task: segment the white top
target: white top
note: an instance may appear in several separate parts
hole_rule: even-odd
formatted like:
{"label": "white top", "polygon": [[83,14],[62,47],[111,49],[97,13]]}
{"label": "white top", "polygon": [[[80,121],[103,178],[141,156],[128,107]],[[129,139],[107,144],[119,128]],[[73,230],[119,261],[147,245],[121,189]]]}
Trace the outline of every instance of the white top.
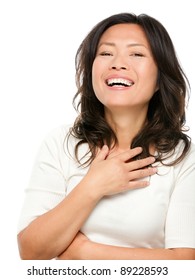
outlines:
{"label": "white top", "polygon": [[[169,248],[184,247],[195,248],[195,146],[192,144],[190,151],[183,161],[175,166],[169,167],[158,165],[158,174],[152,175],[149,187],[129,191],[116,195],[104,197],[97,205],[85,223],[81,230],[90,240],[101,243],[119,246],[131,247],[160,248]],[[79,167],[78,163],[71,157],[74,157],[74,147],[77,141],[72,135],[69,139],[69,154],[67,151],[67,144],[66,137],[69,127],[66,125],[56,129],[50,133],[42,144],[35,163],[29,185],[26,191],[26,195],[18,227],[18,232],[25,228],[32,220],[53,208],[66,197],[66,196],[79,182],[86,173],[88,168]],[[88,145],[84,144],[80,149],[80,155],[84,155],[88,149]],[[181,142],[176,149],[175,154],[170,158],[171,162],[179,152],[182,144]]]}

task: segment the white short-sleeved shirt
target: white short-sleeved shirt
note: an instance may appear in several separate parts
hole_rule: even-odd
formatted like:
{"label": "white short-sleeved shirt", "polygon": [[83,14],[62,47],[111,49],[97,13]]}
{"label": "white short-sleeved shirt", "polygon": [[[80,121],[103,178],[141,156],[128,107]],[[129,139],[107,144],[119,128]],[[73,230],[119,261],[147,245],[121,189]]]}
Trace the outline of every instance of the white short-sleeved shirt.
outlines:
{"label": "white short-sleeved shirt", "polygon": [[[189,152],[183,161],[175,166],[168,167],[159,164],[157,174],[151,176],[149,187],[132,190],[112,196],[108,196],[101,199],[86,221],[81,230],[90,240],[100,243],[133,248],[137,247],[154,248],[174,248],[181,247],[195,248],[195,146],[192,144]],[[69,130],[69,126],[62,126],[52,131],[45,139],[40,148],[32,173],[29,185],[26,191],[25,199],[18,226],[18,232],[25,228],[28,224],[39,216],[53,208],[64,199],[81,180],[88,170],[88,167],[84,168],[79,166],[74,157],[74,148],[77,141],[73,136],[69,136],[69,153],[67,150],[67,141],[66,137]],[[175,153],[169,160],[171,161],[180,153],[182,142],[177,147]],[[88,145],[84,144],[80,149],[80,156],[84,155],[88,149]],[[90,186],[93,188],[93,181]],[[69,213],[64,213],[64,215],[69,215]]]}

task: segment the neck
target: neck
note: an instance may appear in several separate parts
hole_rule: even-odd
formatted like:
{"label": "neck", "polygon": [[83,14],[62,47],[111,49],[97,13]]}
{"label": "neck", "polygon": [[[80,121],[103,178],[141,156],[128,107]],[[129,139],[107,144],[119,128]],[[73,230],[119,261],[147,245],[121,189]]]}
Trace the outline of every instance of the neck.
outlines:
{"label": "neck", "polygon": [[133,139],[144,125],[146,121],[146,117],[147,111],[144,112],[144,110],[140,111],[136,113],[129,110],[126,113],[124,110],[120,112],[114,112],[109,110],[105,110],[105,116],[108,123],[111,127],[115,133],[117,138],[118,142],[117,148],[122,151],[125,150],[129,149]]}

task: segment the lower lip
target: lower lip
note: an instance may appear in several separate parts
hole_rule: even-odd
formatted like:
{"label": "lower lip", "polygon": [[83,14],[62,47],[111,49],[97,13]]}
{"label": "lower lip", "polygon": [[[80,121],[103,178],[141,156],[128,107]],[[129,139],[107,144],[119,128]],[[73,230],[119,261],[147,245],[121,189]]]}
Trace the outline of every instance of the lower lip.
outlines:
{"label": "lower lip", "polygon": [[132,86],[128,87],[118,86],[109,87],[108,85],[108,89],[111,90],[116,90],[125,91],[131,89]]}

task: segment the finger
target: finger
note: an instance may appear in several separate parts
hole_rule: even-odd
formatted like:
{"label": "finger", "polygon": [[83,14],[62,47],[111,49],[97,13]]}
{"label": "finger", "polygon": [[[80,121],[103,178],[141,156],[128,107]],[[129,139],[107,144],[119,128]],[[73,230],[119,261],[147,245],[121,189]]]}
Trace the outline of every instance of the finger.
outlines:
{"label": "finger", "polygon": [[142,152],[142,147],[137,147],[132,149],[131,149],[116,156],[118,158],[125,162],[126,161],[127,161],[133,158],[138,155]]}
{"label": "finger", "polygon": [[130,190],[138,189],[148,187],[150,185],[150,181],[148,180],[132,180],[134,181],[130,181],[125,185],[123,186],[121,191],[124,192]]}
{"label": "finger", "polygon": [[141,169],[150,165],[154,163],[155,161],[155,157],[149,156],[151,157],[148,157],[143,159],[131,161],[132,162],[127,163],[127,167],[129,171],[134,170]]}
{"label": "finger", "polygon": [[98,152],[95,158],[95,161],[100,161],[105,160],[109,152],[109,149],[107,145],[104,145]]}
{"label": "finger", "polygon": [[146,177],[151,176],[157,173],[157,168],[155,167],[151,167],[149,168],[141,169],[130,172],[129,173],[129,181],[141,179]]}
{"label": "finger", "polygon": [[144,180],[146,181],[133,181],[129,182],[127,186],[126,187],[130,190],[144,188],[149,186],[150,185],[150,181]]}

